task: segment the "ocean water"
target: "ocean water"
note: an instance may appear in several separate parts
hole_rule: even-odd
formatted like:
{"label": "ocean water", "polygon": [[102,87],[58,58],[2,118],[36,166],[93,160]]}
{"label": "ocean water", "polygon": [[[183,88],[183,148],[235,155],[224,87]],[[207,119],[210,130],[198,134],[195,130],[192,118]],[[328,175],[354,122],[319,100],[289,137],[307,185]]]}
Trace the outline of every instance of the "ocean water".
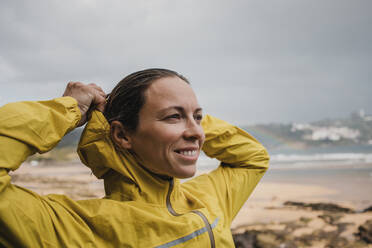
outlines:
{"label": "ocean water", "polygon": [[[345,151],[340,152],[336,151],[329,151],[323,148],[321,151],[313,150],[297,152],[299,151],[286,151],[285,153],[271,152],[269,150],[270,158],[270,169],[304,169],[308,168],[329,169],[341,169],[345,168],[358,169],[355,167],[368,167],[368,165],[372,164],[372,151],[361,152]],[[205,154],[201,154],[198,161],[198,168],[202,170],[210,170],[216,168],[219,164],[218,160],[209,158]]]}

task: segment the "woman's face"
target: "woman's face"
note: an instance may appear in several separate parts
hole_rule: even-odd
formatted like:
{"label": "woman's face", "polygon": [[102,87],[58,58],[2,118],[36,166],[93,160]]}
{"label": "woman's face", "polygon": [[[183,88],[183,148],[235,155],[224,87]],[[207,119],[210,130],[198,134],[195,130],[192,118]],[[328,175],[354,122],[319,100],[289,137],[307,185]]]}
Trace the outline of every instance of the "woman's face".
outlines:
{"label": "woman's face", "polygon": [[196,171],[196,163],[205,138],[203,130],[201,126],[202,112],[195,95],[189,84],[177,77],[168,77],[159,79],[153,82],[145,92],[145,103],[139,113],[139,123],[135,132],[129,135],[132,150],[135,152],[143,166],[156,174],[182,178],[192,177]]}

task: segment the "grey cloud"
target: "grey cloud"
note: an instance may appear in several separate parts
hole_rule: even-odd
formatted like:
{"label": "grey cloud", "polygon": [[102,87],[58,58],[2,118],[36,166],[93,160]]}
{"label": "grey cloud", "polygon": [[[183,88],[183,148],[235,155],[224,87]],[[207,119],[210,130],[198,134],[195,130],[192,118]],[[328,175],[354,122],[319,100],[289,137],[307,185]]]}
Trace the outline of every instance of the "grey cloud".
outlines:
{"label": "grey cloud", "polygon": [[214,114],[239,123],[278,121],[307,121],[325,117],[341,117],[358,108],[363,108],[372,113],[372,101],[367,93],[371,91],[372,34],[370,30],[372,2],[367,0],[343,0],[307,1],[290,0],[280,1],[172,1],[168,0],[152,1],[1,1],[0,6],[0,30],[2,38],[0,42],[0,80],[2,101],[45,98],[56,95],[57,90],[61,91],[68,80],[95,81],[108,91],[126,74],[146,67],[165,67],[178,70],[190,78],[203,106]]}

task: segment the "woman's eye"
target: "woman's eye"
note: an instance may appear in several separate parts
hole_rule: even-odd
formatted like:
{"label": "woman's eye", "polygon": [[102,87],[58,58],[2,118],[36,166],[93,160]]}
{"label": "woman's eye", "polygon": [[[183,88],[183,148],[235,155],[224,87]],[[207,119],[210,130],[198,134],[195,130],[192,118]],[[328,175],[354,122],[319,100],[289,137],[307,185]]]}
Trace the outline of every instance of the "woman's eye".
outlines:
{"label": "woman's eye", "polygon": [[200,114],[198,114],[194,116],[195,120],[200,121],[202,120],[203,116]]}
{"label": "woman's eye", "polygon": [[173,114],[168,116],[167,115],[166,119],[180,119],[181,117],[181,115],[179,114]]}

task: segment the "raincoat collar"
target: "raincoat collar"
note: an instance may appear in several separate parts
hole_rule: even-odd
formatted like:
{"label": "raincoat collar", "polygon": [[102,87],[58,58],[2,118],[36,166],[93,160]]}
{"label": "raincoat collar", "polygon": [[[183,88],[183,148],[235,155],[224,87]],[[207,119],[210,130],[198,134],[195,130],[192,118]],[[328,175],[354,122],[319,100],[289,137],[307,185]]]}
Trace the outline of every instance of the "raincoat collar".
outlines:
{"label": "raincoat collar", "polygon": [[123,201],[129,201],[133,200],[140,201],[144,201],[161,205],[165,204],[166,198],[170,185],[170,181],[174,180],[174,190],[178,190],[179,180],[171,178],[167,179],[161,177],[149,171],[140,165],[132,154],[126,150],[118,150],[115,146],[110,137],[110,126],[103,114],[98,111],[93,111],[89,120],[81,136],[78,147],[78,153],[81,161],[90,168],[95,176],[100,179],[104,179],[106,198]]}

